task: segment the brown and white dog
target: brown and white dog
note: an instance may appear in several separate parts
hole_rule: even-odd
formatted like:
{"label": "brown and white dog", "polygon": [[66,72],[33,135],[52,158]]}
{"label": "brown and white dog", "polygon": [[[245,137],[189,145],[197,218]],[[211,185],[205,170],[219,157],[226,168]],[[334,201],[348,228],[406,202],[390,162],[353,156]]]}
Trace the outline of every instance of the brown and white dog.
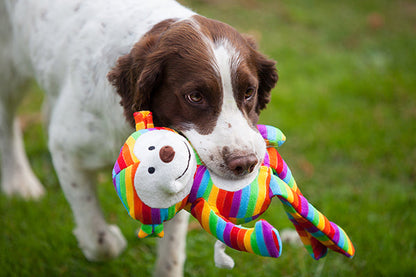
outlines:
{"label": "brown and white dog", "polygon": [[[125,138],[132,130],[133,112],[145,109],[153,111],[156,125],[171,127],[183,133],[191,142],[209,169],[216,183],[228,190],[237,190],[253,179],[265,153],[265,145],[255,126],[260,112],[270,100],[270,92],[278,79],[274,62],[258,52],[253,41],[226,24],[203,17],[171,0],[136,1],[130,0],[81,0],[65,1],[43,0],[5,0],[0,5],[0,146],[2,161],[2,188],[5,194],[36,198],[43,194],[44,190],[28,165],[15,115],[22,93],[17,87],[34,76],[46,93],[46,107],[48,118],[49,147],[61,186],[72,209],[76,223],[75,234],[82,250],[89,260],[99,260],[116,256],[125,248],[125,240],[117,227],[106,224],[96,198],[94,172],[113,163]],[[181,274],[187,219],[187,215],[181,215],[167,226],[167,236],[160,245],[159,267],[170,267],[170,275]]]}

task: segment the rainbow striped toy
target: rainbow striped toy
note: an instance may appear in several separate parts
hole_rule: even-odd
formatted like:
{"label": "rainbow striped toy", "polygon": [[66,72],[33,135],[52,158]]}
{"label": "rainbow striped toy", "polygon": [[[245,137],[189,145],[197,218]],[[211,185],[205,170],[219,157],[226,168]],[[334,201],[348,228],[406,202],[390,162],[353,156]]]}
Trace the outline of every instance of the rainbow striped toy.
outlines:
{"label": "rainbow striped toy", "polygon": [[[189,211],[200,223],[204,230],[211,234],[231,248],[268,257],[279,257],[282,249],[281,241],[278,230],[264,220],[257,221],[252,229],[237,225],[257,219],[269,206],[274,195],[280,199],[290,220],[294,225],[305,247],[313,258],[318,259],[325,256],[328,248],[349,257],[354,255],[355,249],[345,232],[337,225],[329,220],[306,200],[299,190],[289,168],[276,149],[286,140],[283,133],[275,127],[263,125],[257,126],[267,145],[267,151],[257,176],[252,183],[237,191],[228,191],[221,189],[214,184],[206,167],[201,161],[195,151],[185,139],[173,130],[166,128],[154,128],[151,112],[137,112],[135,116],[137,131],[131,135],[123,146],[113,169],[113,182],[118,195],[131,217],[143,223],[138,234],[140,238],[151,236],[163,237],[163,222],[172,218],[182,209]],[[161,174],[157,175],[158,170]]]}

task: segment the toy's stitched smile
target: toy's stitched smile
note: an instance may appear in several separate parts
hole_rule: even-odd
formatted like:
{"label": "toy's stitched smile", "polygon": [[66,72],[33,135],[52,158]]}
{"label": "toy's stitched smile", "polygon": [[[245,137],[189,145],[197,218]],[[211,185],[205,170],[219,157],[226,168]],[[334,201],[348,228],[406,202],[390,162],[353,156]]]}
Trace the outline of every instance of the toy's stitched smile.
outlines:
{"label": "toy's stitched smile", "polygon": [[178,180],[185,175],[185,174],[188,170],[190,163],[191,157],[191,153],[187,144],[184,142],[185,145],[188,152],[188,158],[187,165],[183,173],[177,178],[174,180]]}

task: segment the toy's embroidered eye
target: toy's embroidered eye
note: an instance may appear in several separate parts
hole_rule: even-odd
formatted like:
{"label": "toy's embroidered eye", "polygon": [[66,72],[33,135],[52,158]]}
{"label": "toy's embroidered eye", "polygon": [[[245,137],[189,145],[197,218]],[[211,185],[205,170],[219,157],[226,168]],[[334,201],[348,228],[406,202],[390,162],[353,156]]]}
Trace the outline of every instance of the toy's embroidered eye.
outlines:
{"label": "toy's embroidered eye", "polygon": [[155,149],[155,146],[151,146],[147,149],[149,150],[150,150],[150,151]]}
{"label": "toy's embroidered eye", "polygon": [[153,174],[155,172],[155,168],[153,167],[149,167],[148,170],[149,174]]}

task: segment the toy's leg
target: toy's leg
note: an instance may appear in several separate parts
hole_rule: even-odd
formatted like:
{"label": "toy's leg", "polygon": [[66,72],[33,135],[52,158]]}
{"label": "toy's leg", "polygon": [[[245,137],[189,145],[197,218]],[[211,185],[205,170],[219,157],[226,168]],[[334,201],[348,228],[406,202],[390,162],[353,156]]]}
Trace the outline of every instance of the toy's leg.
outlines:
{"label": "toy's leg", "polygon": [[189,217],[189,213],[185,211],[181,211],[171,220],[164,223],[164,230],[165,234],[164,237],[160,239],[158,246],[158,255],[154,275],[157,277],[176,277],[183,276],[183,268],[186,257],[186,252],[185,248],[186,244],[186,239]]}
{"label": "toy's leg", "polygon": [[269,257],[279,257],[281,253],[281,241],[278,231],[265,220],[260,220],[255,224],[254,228],[245,228],[237,226],[230,222],[225,220],[212,209],[205,200],[201,199],[196,203],[195,203],[191,210],[192,215],[197,218],[203,228],[208,232],[215,236],[219,240],[228,246],[234,249]]}
{"label": "toy's leg", "polygon": [[289,218],[294,225],[306,248],[313,258],[318,259],[325,256],[328,248],[341,253],[349,257],[353,256],[355,251],[353,245],[344,231],[334,223],[330,221],[314,207],[301,195],[297,193],[278,177],[272,175],[270,186],[273,196],[277,196],[282,202]]}
{"label": "toy's leg", "polygon": [[[281,196],[282,193],[292,191],[294,195],[302,195],[299,189],[297,186],[293,176],[290,169],[278,152],[276,148],[267,148],[270,166],[273,170],[273,175],[270,182],[271,197],[276,196]],[[299,236],[301,240],[305,247],[313,258],[317,259],[326,255],[327,248],[323,245],[317,240],[298,223],[296,221],[292,221]],[[290,218],[290,214],[287,212],[288,206],[284,205],[286,212]]]}
{"label": "toy's leg", "polygon": [[219,240],[217,240],[214,247],[214,259],[216,267],[220,268],[231,269],[234,267],[235,263],[233,259],[228,255],[225,252],[227,246]]}
{"label": "toy's leg", "polygon": [[[25,198],[38,198],[44,194],[44,189],[32,171],[25,152],[22,137],[19,121],[16,117],[16,111],[24,95],[24,90],[20,89],[27,79],[20,75],[12,60],[13,56],[13,50],[11,28],[7,14],[1,14],[0,17],[0,110],[0,145],[1,171],[1,188],[5,194],[21,196]],[[0,8],[0,12],[5,12],[4,7]],[[5,4],[0,3],[2,7]]]}

